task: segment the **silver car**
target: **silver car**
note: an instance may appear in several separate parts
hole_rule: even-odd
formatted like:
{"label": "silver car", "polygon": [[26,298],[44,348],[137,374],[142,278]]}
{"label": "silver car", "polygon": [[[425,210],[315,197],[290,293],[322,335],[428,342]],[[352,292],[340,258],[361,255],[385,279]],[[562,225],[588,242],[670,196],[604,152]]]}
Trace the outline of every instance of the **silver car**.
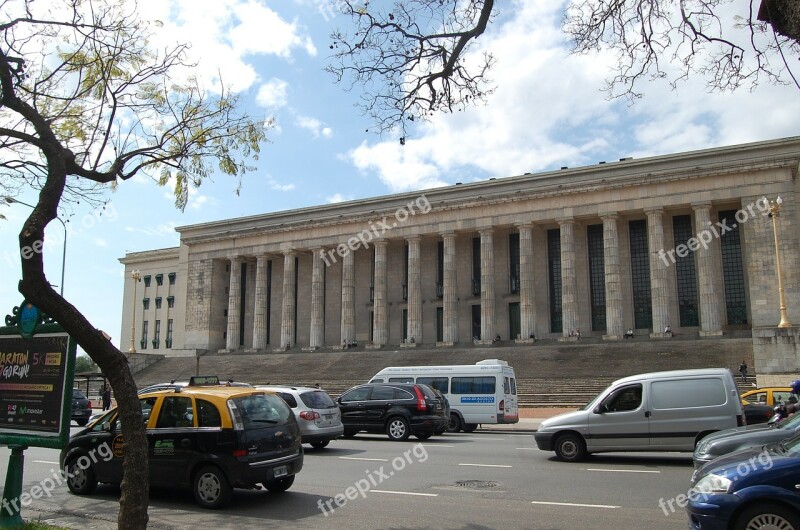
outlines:
{"label": "silver car", "polygon": [[283,398],[293,411],[300,427],[302,443],[308,443],[316,449],[321,449],[327,446],[331,440],[341,437],[344,431],[339,407],[325,391],[318,388],[269,385],[271,386],[257,386],[256,388],[274,392]]}

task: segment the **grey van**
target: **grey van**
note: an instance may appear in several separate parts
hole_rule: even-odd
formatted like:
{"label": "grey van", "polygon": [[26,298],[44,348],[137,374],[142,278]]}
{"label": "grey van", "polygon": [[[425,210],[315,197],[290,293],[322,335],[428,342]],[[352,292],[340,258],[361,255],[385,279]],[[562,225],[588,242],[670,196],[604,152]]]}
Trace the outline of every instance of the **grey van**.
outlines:
{"label": "grey van", "polygon": [[617,380],[581,409],[544,420],[534,436],[540,450],[554,451],[561,460],[576,461],[591,453],[626,451],[693,451],[698,441],[712,432],[744,425],[745,420],[740,398],[732,373],[728,368],[668,371],[642,374]]}

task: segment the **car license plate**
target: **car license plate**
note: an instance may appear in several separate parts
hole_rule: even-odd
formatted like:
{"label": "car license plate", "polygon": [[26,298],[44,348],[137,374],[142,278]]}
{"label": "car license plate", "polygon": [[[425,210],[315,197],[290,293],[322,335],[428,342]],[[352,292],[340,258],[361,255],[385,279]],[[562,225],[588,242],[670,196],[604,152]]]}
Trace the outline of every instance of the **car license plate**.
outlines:
{"label": "car license plate", "polygon": [[276,478],[286,476],[288,473],[287,466],[279,466],[275,468],[274,467],[273,476]]}

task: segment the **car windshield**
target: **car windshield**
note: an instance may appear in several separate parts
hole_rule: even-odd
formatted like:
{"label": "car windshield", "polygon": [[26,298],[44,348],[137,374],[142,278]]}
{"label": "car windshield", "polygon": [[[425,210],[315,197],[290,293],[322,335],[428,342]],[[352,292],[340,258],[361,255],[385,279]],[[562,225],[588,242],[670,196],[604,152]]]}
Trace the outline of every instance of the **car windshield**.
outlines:
{"label": "car windshield", "polygon": [[337,406],[326,392],[320,390],[318,391],[311,391],[300,394],[300,398],[307,407],[314,409],[336,408]]}
{"label": "car windshield", "polygon": [[577,410],[588,410],[593,409],[596,403],[604,392],[606,391],[604,390],[599,393],[593,398],[585,405],[579,409]]}
{"label": "car windshield", "polygon": [[73,389],[73,398],[82,400],[87,399],[86,395],[80,390],[78,389]]}
{"label": "car windshield", "polygon": [[794,429],[800,425],[800,414],[793,414],[787,418],[778,422],[775,424],[776,428]]}
{"label": "car windshield", "polygon": [[242,416],[245,428],[256,428],[271,424],[282,424],[286,422],[292,413],[288,406],[279,396],[272,394],[253,394],[234,398],[233,400]]}
{"label": "car windshield", "polygon": [[800,455],[800,435],[795,435],[795,436],[776,445],[780,448],[776,450],[782,452],[788,456],[796,457]]}

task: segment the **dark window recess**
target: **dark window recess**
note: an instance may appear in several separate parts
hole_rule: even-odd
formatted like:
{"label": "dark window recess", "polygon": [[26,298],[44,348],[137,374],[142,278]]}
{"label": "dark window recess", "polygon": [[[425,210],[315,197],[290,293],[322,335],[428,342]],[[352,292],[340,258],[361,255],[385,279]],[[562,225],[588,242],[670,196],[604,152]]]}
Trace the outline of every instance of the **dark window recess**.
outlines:
{"label": "dark window recess", "polygon": [[631,259],[632,290],[634,315],[634,329],[652,329],[652,311],[649,254],[647,226],[647,220],[636,220],[629,222],[629,236]]}
{"label": "dark window recess", "polygon": [[164,285],[163,284],[163,274],[157,274],[156,276],[155,274],[155,279],[158,286]]}
{"label": "dark window recess", "polygon": [[479,296],[481,291],[481,270],[480,247],[480,237],[473,237],[472,242],[472,276],[471,280],[472,294],[474,296]]}
{"label": "dark window recess", "polygon": [[162,305],[162,297],[156,297],[155,300],[155,305],[156,309],[161,309]]}
{"label": "dark window recess", "polygon": [[481,304],[471,305],[472,332],[473,339],[481,339]]}
{"label": "dark window recess", "polygon": [[175,283],[176,277],[176,273],[172,272],[174,273],[169,273],[168,276],[169,285],[174,285]]}
{"label": "dark window recess", "polygon": [[436,288],[436,296],[439,298],[443,298],[444,265],[444,241],[439,241],[437,245],[437,265]]}
{"label": "dark window recess", "polygon": [[405,242],[404,247],[403,276],[402,291],[402,299],[407,302],[408,299],[408,285],[409,263],[409,247],[408,242]]}
{"label": "dark window recess", "polygon": [[148,311],[150,303],[150,299],[148,298],[143,298],[142,302],[143,304],[143,309]]}
{"label": "dark window recess", "polygon": [[151,276],[149,275],[145,275],[143,278],[143,279],[145,286],[145,287],[149,287],[151,283]]}
{"label": "dark window recess", "polygon": [[511,233],[509,236],[509,272],[510,292],[515,294],[519,293],[520,287],[520,237],[519,233]]}
{"label": "dark window recess", "polygon": [[168,308],[174,308],[174,296],[168,296],[167,298]]}
{"label": "dark window recess", "polygon": [[727,224],[728,231],[721,234],[720,240],[727,321],[728,325],[748,324],[747,314],[746,299],[740,230],[740,226],[735,217],[736,210],[719,211],[720,224]]}
{"label": "dark window recess", "polygon": [[[693,251],[682,257],[676,253],[670,255],[675,255],[675,271],[677,282],[677,292],[679,304],[679,318],[681,327],[692,327],[699,326],[698,293],[696,267]],[[673,250],[694,236],[691,217],[690,215],[673,216]]]}
{"label": "dark window recess", "polygon": [[591,301],[591,309],[592,331],[606,331],[606,303],[604,257],[603,225],[601,224],[587,226],[588,257]]}
{"label": "dark window recess", "polygon": [[562,296],[561,265],[561,256],[560,229],[552,229],[547,231],[549,292],[550,298],[549,302],[550,306],[550,331],[553,333],[561,333],[563,329]]}

